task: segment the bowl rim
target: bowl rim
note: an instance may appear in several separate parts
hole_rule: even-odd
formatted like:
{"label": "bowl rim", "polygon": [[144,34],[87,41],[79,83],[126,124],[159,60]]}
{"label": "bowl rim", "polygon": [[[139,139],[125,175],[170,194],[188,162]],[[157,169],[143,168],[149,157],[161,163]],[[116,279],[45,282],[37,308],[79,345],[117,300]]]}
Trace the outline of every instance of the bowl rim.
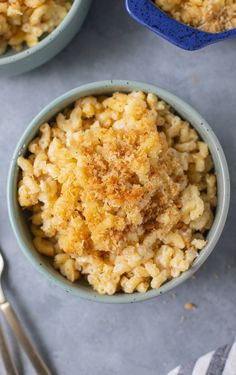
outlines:
{"label": "bowl rim", "polygon": [[[8,213],[13,231],[15,235],[20,248],[36,269],[56,285],[78,297],[93,301],[108,303],[129,303],[148,300],[169,291],[191,277],[202,265],[213,250],[221,234],[226,220],[229,207],[230,195],[230,183],[228,167],[223,150],[216,136],[208,124],[197,111],[184,101],[175,95],[166,90],[156,86],[141,82],[125,80],[108,80],[95,82],[83,85],[69,91],[58,97],[43,108],[34,118],[27,127],[20,138],[15,149],[10,165],[7,184],[7,197]],[[152,92],[171,105],[181,117],[186,119],[197,131],[205,142],[204,136],[212,139],[211,144],[209,144],[214,161],[217,161],[218,167],[217,176],[219,200],[213,225],[209,232],[211,238],[208,243],[194,262],[191,268],[178,277],[167,282],[158,289],[153,289],[145,293],[136,293],[129,294],[119,293],[112,296],[104,295],[98,295],[92,288],[87,291],[81,289],[78,283],[73,284],[69,282],[51,267],[50,269],[39,260],[35,256],[27,245],[17,219],[17,186],[16,179],[18,168],[16,162],[19,155],[23,154],[26,149],[26,140],[31,141],[35,136],[35,134],[42,122],[48,120],[70,103],[73,103],[77,98],[93,94],[96,95],[110,93],[117,91],[129,92],[134,90],[148,92]],[[191,115],[192,121],[188,120]]]}
{"label": "bowl rim", "polygon": [[236,36],[236,28],[235,28],[221,32],[213,33],[198,29],[183,23],[170,16],[154,3],[153,0],[126,0],[126,8],[131,17],[141,24],[170,42],[175,45],[186,50],[192,51],[197,50],[230,37]]}
{"label": "bowl rim", "polygon": [[26,58],[27,57],[32,56],[55,40],[62,33],[65,28],[67,28],[70,23],[72,19],[76,14],[78,10],[81,6],[85,0],[73,0],[71,8],[62,21],[53,31],[45,36],[39,43],[32,47],[27,47],[23,50],[19,52],[14,52],[12,55],[4,57],[4,53],[0,58],[0,67],[5,65],[14,63],[22,60]]}

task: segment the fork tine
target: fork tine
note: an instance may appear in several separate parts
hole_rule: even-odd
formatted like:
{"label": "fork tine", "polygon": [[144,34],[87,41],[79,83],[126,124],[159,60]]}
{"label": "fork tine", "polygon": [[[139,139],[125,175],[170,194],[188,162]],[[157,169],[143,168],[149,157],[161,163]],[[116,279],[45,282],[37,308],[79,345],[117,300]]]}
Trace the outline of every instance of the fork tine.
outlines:
{"label": "fork tine", "polygon": [[4,302],[6,301],[4,300],[6,300],[2,289],[1,282],[1,278],[4,267],[4,260],[0,249],[0,304]]}
{"label": "fork tine", "polygon": [[2,273],[4,265],[4,260],[2,254],[1,253],[1,249],[0,251],[0,275]]}
{"label": "fork tine", "polygon": [[3,363],[5,367],[5,375],[19,375],[18,371],[15,366],[12,359],[3,331],[1,324],[0,325],[0,344],[1,356]]}

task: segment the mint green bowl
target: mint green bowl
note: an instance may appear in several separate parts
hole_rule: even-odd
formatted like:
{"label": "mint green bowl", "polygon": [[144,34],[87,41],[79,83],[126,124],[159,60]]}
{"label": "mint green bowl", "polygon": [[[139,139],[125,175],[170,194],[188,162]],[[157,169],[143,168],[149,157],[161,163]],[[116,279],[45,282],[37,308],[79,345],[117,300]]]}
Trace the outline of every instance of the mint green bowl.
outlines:
{"label": "mint green bowl", "polygon": [[29,71],[47,62],[63,49],[71,40],[80,29],[90,7],[92,0],[74,0],[70,10],[64,19],[56,29],[45,37],[35,46],[30,48],[26,48],[20,52],[15,52],[11,50],[0,56],[0,76],[10,76],[15,75]]}
{"label": "mint green bowl", "polygon": [[[95,301],[107,303],[129,303],[139,301],[147,300],[169,291],[183,282],[193,275],[205,261],[214,248],[222,232],[226,219],[229,205],[230,191],[230,185],[228,169],[225,157],[220,144],[212,130],[205,120],[190,106],[174,95],[160,88],[147,84],[129,81],[103,81],[85,85],[68,92],[55,100],[44,108],[33,120],[26,129],[17,146],[11,161],[8,179],[7,192],[8,210],[11,223],[14,232],[22,251],[32,263],[36,269],[49,279],[66,291],[70,292],[76,296]],[[19,206],[17,200],[17,184],[19,172],[17,165],[17,157],[26,153],[28,143],[36,136],[40,125],[44,122],[48,121],[60,111],[79,98],[89,95],[94,95],[109,94],[115,91],[129,92],[134,90],[141,90],[145,92],[151,92],[157,95],[176,109],[180,116],[190,122],[204,140],[209,146],[214,162],[218,186],[218,203],[215,217],[213,225],[207,236],[208,242],[206,246],[195,261],[190,269],[182,274],[177,278],[165,283],[160,289],[152,290],[142,294],[139,293],[127,294],[118,293],[112,296],[104,296],[97,293],[84,281],[73,284],[60,275],[52,266],[51,262],[45,257],[40,255],[34,248],[31,235],[22,210]]]}

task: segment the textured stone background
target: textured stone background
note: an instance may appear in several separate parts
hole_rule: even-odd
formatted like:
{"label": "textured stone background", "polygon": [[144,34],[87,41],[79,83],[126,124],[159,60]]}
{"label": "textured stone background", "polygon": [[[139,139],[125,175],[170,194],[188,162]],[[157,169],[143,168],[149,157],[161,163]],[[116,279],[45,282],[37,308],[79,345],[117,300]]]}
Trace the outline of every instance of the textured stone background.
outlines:
{"label": "textured stone background", "polygon": [[[236,135],[236,68],[236,39],[224,42],[196,52],[183,51],[156,36],[133,21],[124,10],[124,0],[95,0],[82,30],[68,47],[53,60],[37,70],[15,78],[0,78],[0,101],[1,105],[0,122],[0,172],[1,222],[0,245],[7,259],[8,267],[4,280],[6,292],[54,373],[58,375],[108,375],[112,374],[161,375],[176,365],[210,350],[232,338],[236,331],[235,307],[236,303],[236,233],[235,229],[236,211],[235,185],[236,181],[236,157],[235,153]],[[161,86],[180,96],[196,108],[210,123],[224,148],[229,164],[233,192],[229,217],[223,234],[215,250],[194,280],[190,280],[175,290],[176,298],[169,294],[144,303],[117,306],[97,304],[77,299],[52,285],[33,269],[19,249],[9,223],[6,204],[6,181],[9,162],[17,141],[30,120],[51,100],[68,90],[83,83],[111,78],[141,80]],[[22,375],[34,374],[26,359],[12,342],[13,349]],[[199,309],[189,312],[184,311],[184,303],[191,301],[197,304]],[[181,315],[185,315],[186,320],[180,322]]]}

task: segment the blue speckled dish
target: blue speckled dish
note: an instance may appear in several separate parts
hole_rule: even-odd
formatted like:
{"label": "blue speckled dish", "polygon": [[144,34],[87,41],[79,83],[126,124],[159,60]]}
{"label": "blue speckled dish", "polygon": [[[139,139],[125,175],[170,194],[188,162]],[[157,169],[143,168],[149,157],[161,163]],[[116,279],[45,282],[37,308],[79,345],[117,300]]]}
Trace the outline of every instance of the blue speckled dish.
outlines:
{"label": "blue speckled dish", "polygon": [[[34,267],[46,277],[64,290],[73,294],[78,297],[105,303],[129,303],[147,300],[167,292],[180,284],[192,276],[202,265],[213,250],[220,236],[224,226],[229,206],[230,186],[228,168],[223,151],[215,135],[210,127],[207,123],[194,109],[179,98],[172,94],[162,89],[148,84],[131,81],[101,81],[81,86],[64,94],[46,106],[32,121],[28,126],[22,136],[17,145],[11,161],[8,179],[7,194],[8,211],[12,227],[18,242],[22,251],[32,263]],[[213,225],[207,236],[208,243],[200,253],[190,269],[182,274],[177,278],[166,283],[158,289],[154,289],[144,293],[138,293],[126,294],[118,293],[112,296],[104,295],[100,295],[96,292],[84,281],[79,281],[76,283],[71,283],[53,268],[50,259],[39,254],[34,247],[28,223],[23,211],[20,207],[17,200],[17,188],[19,173],[19,169],[17,166],[17,157],[25,154],[27,150],[27,146],[36,135],[41,124],[50,120],[59,112],[79,98],[90,95],[108,95],[115,91],[128,92],[141,90],[147,93],[151,92],[157,95],[171,105],[179,114],[183,118],[190,122],[210,148],[214,163],[217,178],[218,192],[218,203]]]}
{"label": "blue speckled dish", "polygon": [[236,29],[231,30],[219,33],[211,33],[202,31],[191,27],[177,21],[161,10],[154,4],[152,0],[126,0],[126,7],[130,15],[137,21],[154,32],[177,46],[186,50],[196,50],[225,39],[236,36]]}

